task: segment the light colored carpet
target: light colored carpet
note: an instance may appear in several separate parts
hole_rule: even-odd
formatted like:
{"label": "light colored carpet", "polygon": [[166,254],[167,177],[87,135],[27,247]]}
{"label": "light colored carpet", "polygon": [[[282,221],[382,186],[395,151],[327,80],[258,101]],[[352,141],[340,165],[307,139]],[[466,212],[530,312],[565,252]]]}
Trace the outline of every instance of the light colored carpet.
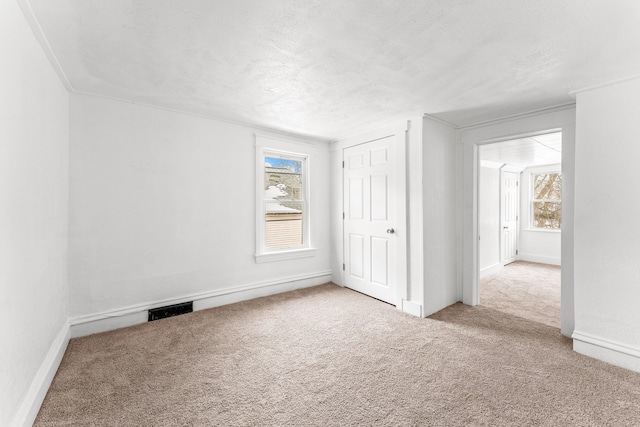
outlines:
{"label": "light colored carpet", "polygon": [[506,313],[560,328],[560,298],[561,270],[559,266],[517,261],[504,267],[500,273],[482,278],[480,286],[480,301],[481,305]]}
{"label": "light colored carpet", "polygon": [[[494,306],[468,307],[458,303],[427,319],[413,318],[384,303],[332,284],[253,300],[72,340],[35,423],[39,426],[236,426],[299,425],[303,426],[424,425],[450,426],[467,425],[631,426],[640,424],[640,375],[573,353],[570,340],[560,336],[558,328],[525,317],[532,309],[523,309],[523,317],[511,306],[508,313]],[[502,304],[510,292],[496,291],[500,298],[492,298],[489,285],[480,290],[486,303]]]}

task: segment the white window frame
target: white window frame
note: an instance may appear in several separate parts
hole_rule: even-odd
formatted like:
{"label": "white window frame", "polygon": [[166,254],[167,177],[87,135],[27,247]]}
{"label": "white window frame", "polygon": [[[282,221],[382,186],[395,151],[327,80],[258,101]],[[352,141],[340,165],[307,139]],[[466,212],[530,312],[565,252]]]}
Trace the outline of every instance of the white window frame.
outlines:
{"label": "white window frame", "polygon": [[[308,257],[314,256],[318,250],[312,246],[311,217],[310,154],[304,150],[304,144],[280,140],[264,136],[256,135],[256,248],[255,257],[256,263],[261,263]],[[303,245],[291,248],[273,249],[266,248],[266,213],[265,184],[265,157],[280,157],[303,161],[302,174],[303,224]]]}
{"label": "white window frame", "polygon": [[562,205],[563,197],[563,193],[561,190],[561,197],[559,201],[547,199],[534,199],[535,191],[535,175],[552,174],[558,174],[562,177],[562,171],[557,168],[544,168],[542,169],[534,169],[529,172],[529,222],[529,231],[558,233],[562,231],[562,225],[557,229],[551,229],[535,227],[534,208],[534,202],[560,202]]}

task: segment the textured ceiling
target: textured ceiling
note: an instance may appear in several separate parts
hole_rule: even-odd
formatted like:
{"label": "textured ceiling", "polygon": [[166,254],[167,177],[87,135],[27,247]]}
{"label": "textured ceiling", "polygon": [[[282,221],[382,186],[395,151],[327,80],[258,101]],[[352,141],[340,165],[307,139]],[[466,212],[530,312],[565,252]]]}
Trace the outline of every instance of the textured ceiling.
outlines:
{"label": "textured ceiling", "polygon": [[460,126],[512,114],[572,102],[570,91],[640,74],[640,0],[395,0],[383,1],[361,0],[338,1],[310,0],[30,0],[31,8],[73,90],[254,124],[299,133],[333,139],[353,134],[357,130],[426,113]]}

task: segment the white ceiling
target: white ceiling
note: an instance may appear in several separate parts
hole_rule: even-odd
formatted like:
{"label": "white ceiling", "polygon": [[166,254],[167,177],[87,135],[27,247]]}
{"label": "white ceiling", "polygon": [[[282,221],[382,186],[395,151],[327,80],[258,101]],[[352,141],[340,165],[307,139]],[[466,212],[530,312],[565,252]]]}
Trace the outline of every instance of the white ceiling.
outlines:
{"label": "white ceiling", "polygon": [[18,0],[29,4],[73,92],[95,94],[331,139],[347,136],[360,129],[428,113],[458,126],[547,107],[573,102],[571,91],[640,74],[640,0],[385,0],[303,0]]}
{"label": "white ceiling", "polygon": [[512,166],[516,166],[523,169],[529,167],[548,165],[560,164],[562,159],[562,136],[561,132],[557,132],[547,134],[489,144],[480,147],[480,159],[485,162],[488,161],[493,163],[497,166],[506,164]]}

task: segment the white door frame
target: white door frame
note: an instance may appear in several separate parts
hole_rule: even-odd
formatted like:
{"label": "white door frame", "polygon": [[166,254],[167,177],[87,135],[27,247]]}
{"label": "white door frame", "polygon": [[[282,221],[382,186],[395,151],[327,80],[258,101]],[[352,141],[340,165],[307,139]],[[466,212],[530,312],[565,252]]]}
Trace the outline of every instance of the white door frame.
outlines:
{"label": "white door frame", "polygon": [[[337,142],[332,150],[334,159],[338,164],[332,171],[332,177],[336,178],[332,185],[332,190],[337,191],[340,196],[339,210],[333,209],[332,214],[336,217],[341,218],[344,211],[344,189],[342,162],[344,162],[344,149],[387,137],[393,136],[396,150],[396,209],[397,227],[394,227],[397,241],[396,250],[397,261],[396,276],[396,296],[395,305],[398,309],[402,309],[402,303],[407,297],[409,284],[407,278],[407,244],[408,240],[407,211],[406,158],[406,136],[407,126],[405,122],[401,125],[387,128]],[[340,241],[334,244],[333,249],[337,249],[339,259],[334,261],[340,266],[340,286],[344,283],[344,271],[341,267],[344,263],[344,222],[340,220],[337,225],[338,230],[334,235],[340,235]],[[338,180],[336,175],[340,176]]]}
{"label": "white door frame", "polygon": [[566,105],[544,111],[496,121],[480,125],[460,129],[460,142],[462,171],[460,177],[462,181],[462,192],[460,202],[462,219],[460,242],[461,247],[460,260],[462,280],[460,294],[463,303],[474,306],[479,303],[478,212],[478,173],[480,168],[479,147],[486,144],[557,131],[562,131],[563,145],[562,154],[563,186],[563,206],[561,314],[561,330],[563,335],[571,336],[575,327],[574,313],[573,240],[573,223],[574,219],[573,206],[575,166],[575,105]]}

